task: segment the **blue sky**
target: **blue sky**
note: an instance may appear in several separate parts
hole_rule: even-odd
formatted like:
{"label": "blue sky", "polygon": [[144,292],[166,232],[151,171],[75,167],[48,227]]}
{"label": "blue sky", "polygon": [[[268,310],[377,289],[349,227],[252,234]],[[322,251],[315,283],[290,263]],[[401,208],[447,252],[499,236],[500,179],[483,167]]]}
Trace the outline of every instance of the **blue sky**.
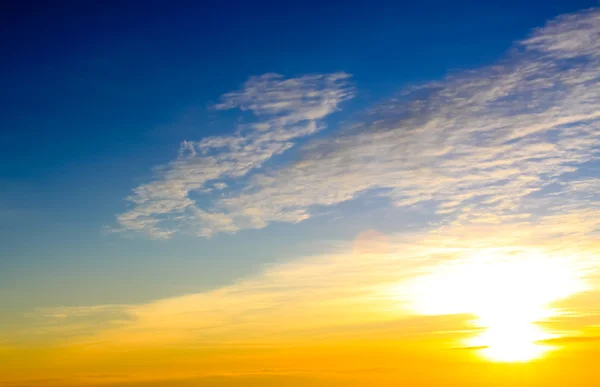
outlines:
{"label": "blue sky", "polygon": [[[131,208],[126,199],[134,189],[155,179],[153,168],[175,160],[181,141],[199,141],[210,136],[230,136],[242,119],[250,123],[249,112],[215,110],[223,94],[242,90],[249,77],[276,72],[287,78],[344,72],[353,75],[342,88],[352,89],[353,99],[341,98],[337,109],[321,118],[327,129],[316,135],[326,139],[359,119],[364,112],[408,85],[441,80],[446,75],[495,63],[518,40],[557,15],[596,5],[593,1],[440,2],[403,4],[399,2],[345,2],[343,6],[314,1],[281,5],[266,3],[216,3],[202,6],[181,2],[151,2],[141,8],[138,2],[91,3],[87,5],[30,7],[2,5],[0,27],[2,59],[0,102],[3,106],[0,127],[0,307],[10,311],[42,306],[129,303],[209,289],[258,272],[266,264],[321,252],[352,239],[360,231],[373,228],[388,232],[398,232],[436,220],[432,214],[411,214],[382,202],[379,197],[339,203],[306,221],[267,225],[264,229],[241,228],[235,234],[215,232],[210,239],[181,232],[164,241],[142,233],[112,232],[119,227],[115,218]],[[275,169],[300,156],[293,153],[272,160]]]}

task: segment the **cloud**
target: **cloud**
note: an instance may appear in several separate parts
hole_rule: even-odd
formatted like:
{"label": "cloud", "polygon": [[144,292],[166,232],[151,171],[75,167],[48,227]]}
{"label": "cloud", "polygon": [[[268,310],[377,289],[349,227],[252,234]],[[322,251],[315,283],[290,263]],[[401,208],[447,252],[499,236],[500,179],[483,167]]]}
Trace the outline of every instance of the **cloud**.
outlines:
{"label": "cloud", "polygon": [[323,119],[337,110],[340,103],[353,97],[353,91],[349,83],[349,75],[342,73],[321,75],[310,75],[286,79],[277,74],[267,74],[249,79],[244,85],[242,90],[225,94],[214,108],[221,110],[237,108],[253,113],[257,118],[256,122],[240,126],[234,135],[210,137],[199,141],[182,141],[178,159],[161,168],[154,181],[137,187],[128,199],[133,205],[132,209],[118,216],[119,230],[141,231],[154,238],[168,238],[175,232],[183,228],[203,236],[209,236],[215,232],[233,232],[241,228],[258,226],[244,223],[242,219],[207,208],[201,208],[190,195],[201,194],[214,189],[221,190],[227,187],[227,182],[217,180],[228,179],[240,179],[252,171],[261,167],[272,158],[283,153],[294,146],[294,141],[324,129]]}
{"label": "cloud", "polygon": [[[600,107],[600,11],[592,10],[557,18],[515,45],[505,58],[494,65],[454,75],[442,81],[402,91],[398,96],[369,109],[365,119],[333,138],[316,140],[303,147],[303,157],[294,163],[260,170],[265,162],[295,145],[295,139],[313,134],[322,128],[321,120],[337,109],[340,103],[353,96],[344,73],[287,79],[271,74],[251,78],[241,91],[225,94],[216,109],[239,108],[253,113],[259,120],[245,128],[246,134],[208,138],[198,142],[183,142],[179,159],[165,167],[155,181],[136,188],[130,199],[135,208],[117,217],[122,229],[145,232],[154,237],[168,237],[178,230],[187,230],[203,236],[224,232],[262,228],[273,222],[295,223],[310,218],[326,207],[355,199],[365,192],[375,192],[400,208],[432,203],[436,216],[448,222],[469,223],[498,223],[508,221],[527,221],[538,209],[526,199],[568,176],[598,156]],[[207,182],[222,178],[235,182],[225,195],[210,197],[198,204],[190,196],[206,187]],[[224,188],[227,182],[217,182],[215,188]]]}
{"label": "cloud", "polygon": [[451,348],[451,350],[464,351],[478,351],[480,350],[490,348],[487,346],[467,346],[465,347],[457,347]]}
{"label": "cloud", "polygon": [[[350,135],[342,135],[334,140],[312,144],[303,160],[273,173],[255,175],[248,189],[236,196],[220,200],[215,204],[229,214],[245,214],[252,208],[253,223],[294,222],[308,218],[323,206],[329,206],[353,199],[370,190],[379,189],[397,206],[409,206],[429,202],[436,203],[438,215],[452,215],[460,222],[499,222],[510,218],[525,219],[529,213],[523,206],[524,198],[554,182],[567,173],[576,171],[578,166],[597,158],[598,122],[600,115],[600,64],[597,51],[580,45],[578,51],[568,44],[563,59],[559,50],[563,29],[572,33],[570,25],[575,19],[582,28],[598,18],[596,13],[585,13],[576,18],[567,18],[538,31],[532,38],[516,45],[525,52],[514,53],[498,65],[455,76],[441,83],[417,89],[399,99],[390,101],[373,111],[371,121],[358,124]],[[594,27],[580,32],[584,34],[598,34]],[[596,47],[598,39],[590,39],[587,44]]]}
{"label": "cloud", "polygon": [[[17,336],[61,335],[62,343],[105,351],[133,348],[159,348],[173,345],[200,348],[219,348],[280,345],[335,337],[336,333],[360,332],[359,336],[380,335],[383,331],[396,337],[445,331],[471,333],[475,327],[460,325],[471,318],[462,316],[457,320],[425,320],[415,323],[414,314],[423,314],[414,307],[427,293],[415,292],[415,285],[437,273],[442,277],[447,269],[454,268],[465,273],[484,257],[486,263],[525,262],[532,257],[544,257],[544,264],[539,266],[538,281],[547,280],[548,267],[570,267],[564,274],[585,277],[589,268],[597,268],[597,244],[592,248],[572,243],[572,232],[557,236],[544,227],[493,225],[484,228],[477,226],[466,228],[454,225],[431,232],[405,233],[385,236],[385,248],[381,249],[382,237],[369,238],[359,235],[354,243],[350,243],[331,254],[307,257],[266,267],[261,273],[209,291],[155,300],[144,304],[46,308],[36,310],[26,316],[37,324],[25,324],[26,330]],[[451,281],[436,281],[436,300],[446,300],[451,305],[444,310],[425,314],[434,315],[471,313],[454,296],[456,283]],[[529,277],[508,278],[505,269],[494,283],[518,280],[521,286]],[[465,290],[476,288],[477,281],[466,276],[459,276]],[[506,299],[523,296],[514,292],[506,292]],[[574,221],[568,225],[575,230],[579,225]],[[67,341],[62,333],[71,333],[72,337]],[[381,329],[387,322],[392,329]]]}
{"label": "cloud", "polygon": [[555,344],[559,345],[566,344],[582,344],[596,342],[600,341],[600,336],[565,336],[567,337],[562,337],[544,340],[540,341],[540,343],[547,344]]}

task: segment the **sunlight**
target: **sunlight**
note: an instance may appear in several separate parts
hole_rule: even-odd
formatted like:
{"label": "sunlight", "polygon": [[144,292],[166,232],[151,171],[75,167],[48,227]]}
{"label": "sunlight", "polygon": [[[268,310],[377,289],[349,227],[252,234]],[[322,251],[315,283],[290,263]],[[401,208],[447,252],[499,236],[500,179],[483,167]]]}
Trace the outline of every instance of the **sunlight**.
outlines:
{"label": "sunlight", "polygon": [[506,362],[519,362],[528,361],[542,357],[551,347],[539,344],[539,341],[555,337],[535,324],[559,313],[550,307],[553,302],[583,290],[583,283],[570,266],[567,260],[544,256],[541,252],[528,249],[508,252],[501,249],[488,249],[475,253],[467,258],[452,264],[441,266],[438,270],[415,281],[412,291],[415,297],[414,308],[418,313],[432,315],[466,313],[475,315],[474,326],[483,328],[483,332],[461,343],[468,347],[481,347],[479,353],[488,360]]}
{"label": "sunlight", "polygon": [[467,342],[474,347],[482,346],[480,353],[487,359],[499,362],[523,362],[539,358],[553,347],[537,344],[536,341],[547,339],[553,337],[533,323],[523,322],[515,324],[508,324],[504,321],[500,321],[495,324],[486,327],[485,331]]}

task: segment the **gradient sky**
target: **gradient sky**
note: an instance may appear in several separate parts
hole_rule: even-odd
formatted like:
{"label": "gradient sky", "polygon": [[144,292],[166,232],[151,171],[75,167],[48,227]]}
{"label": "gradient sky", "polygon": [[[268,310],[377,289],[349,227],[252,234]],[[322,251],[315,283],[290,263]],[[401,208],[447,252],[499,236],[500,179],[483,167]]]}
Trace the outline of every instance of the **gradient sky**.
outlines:
{"label": "gradient sky", "polygon": [[496,2],[439,2],[404,4],[397,2],[206,3],[180,2],[47,2],[42,6],[10,1],[0,7],[0,105],[0,384],[10,386],[148,385],[152,386],[391,385],[406,381],[420,386],[511,385],[598,385],[588,366],[600,355],[599,250],[600,11],[595,1],[510,1]]}

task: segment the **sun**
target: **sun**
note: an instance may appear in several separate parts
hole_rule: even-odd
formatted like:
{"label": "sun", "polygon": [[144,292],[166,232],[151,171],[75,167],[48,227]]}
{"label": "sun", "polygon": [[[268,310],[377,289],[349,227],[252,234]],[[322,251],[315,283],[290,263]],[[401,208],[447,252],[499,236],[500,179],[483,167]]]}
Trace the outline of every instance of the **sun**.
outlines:
{"label": "sun", "polygon": [[480,353],[487,359],[498,362],[525,362],[540,358],[553,347],[538,344],[538,341],[553,337],[533,323],[525,322],[515,324],[500,322],[496,325],[486,327],[484,332],[474,338],[470,339],[467,343],[476,347],[481,346]]}
{"label": "sun", "polygon": [[552,348],[538,343],[556,336],[543,330],[538,323],[558,313],[550,306],[554,301],[564,298],[583,289],[583,283],[569,265],[567,260],[546,255],[531,249],[521,249],[517,251],[508,251],[504,249],[487,249],[482,251],[472,252],[467,258],[444,265],[439,266],[435,271],[416,280],[412,288],[415,310],[421,314],[433,315],[467,313],[475,316],[472,324],[482,329],[480,333],[462,343],[462,346],[480,348],[479,353],[488,360],[499,362],[525,362],[539,358]]}

